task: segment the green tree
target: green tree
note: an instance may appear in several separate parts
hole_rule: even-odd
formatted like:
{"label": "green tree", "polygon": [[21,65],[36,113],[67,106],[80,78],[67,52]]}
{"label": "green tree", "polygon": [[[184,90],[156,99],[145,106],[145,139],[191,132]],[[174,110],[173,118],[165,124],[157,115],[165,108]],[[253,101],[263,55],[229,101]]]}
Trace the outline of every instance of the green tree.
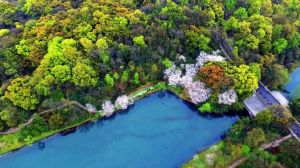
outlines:
{"label": "green tree", "polygon": [[247,97],[252,94],[254,90],[258,88],[258,78],[255,74],[250,71],[249,66],[245,65],[233,66],[227,65],[225,68],[225,76],[229,77],[229,78],[233,79],[234,83],[234,87],[238,94],[243,96],[246,97]]}
{"label": "green tree", "polygon": [[199,107],[198,110],[203,113],[208,112],[215,112],[215,108],[214,105],[213,105],[210,103],[205,103]]}
{"label": "green tree", "polygon": [[59,113],[56,113],[52,115],[51,116],[48,121],[50,128],[54,128],[52,129],[58,128],[63,125],[64,121],[64,117]]}
{"label": "green tree", "polygon": [[273,118],[273,117],[272,113],[268,110],[266,110],[257,114],[256,119],[259,124],[265,124],[267,125],[271,123]]}
{"label": "green tree", "polygon": [[240,166],[238,167],[243,168],[253,168],[254,165],[255,167],[256,168],[275,168],[276,162],[276,156],[275,156],[268,152],[260,149],[255,149],[248,157],[249,159]]}
{"label": "green tree", "polygon": [[94,45],[91,39],[90,41],[88,38],[81,38],[80,41],[81,44],[84,48],[85,52],[90,53],[92,50]]}
{"label": "green tree", "polygon": [[133,82],[136,86],[137,85],[140,83],[139,79],[139,75],[136,71],[136,73],[134,73],[134,77]]}
{"label": "green tree", "polygon": [[249,69],[252,73],[256,75],[259,80],[261,79],[261,71],[260,64],[256,63],[253,63],[249,64]]}
{"label": "green tree", "polygon": [[8,86],[6,93],[5,91],[5,96],[10,100],[12,101],[14,105],[19,106],[27,110],[31,110],[35,109],[39,102],[39,98],[35,92],[34,91],[32,86],[30,82],[30,77],[28,76],[23,76],[25,77],[20,77],[13,80],[10,86]]}
{"label": "green tree", "polygon": [[0,29],[0,38],[4,36],[5,35],[6,35],[10,33],[10,30],[8,29]]}
{"label": "green tree", "polygon": [[171,68],[173,64],[172,61],[171,61],[167,58],[165,58],[162,63],[163,63],[163,65],[167,68]]}
{"label": "green tree", "polygon": [[226,10],[229,10],[227,11],[232,12],[235,8],[236,4],[236,0],[225,0],[225,6]]}
{"label": "green tree", "polygon": [[289,73],[287,69],[282,65],[278,64],[274,64],[272,67],[272,70],[273,72],[270,77],[271,77],[271,83],[268,84],[270,85],[272,89],[283,88],[286,83],[288,82],[289,78]]}
{"label": "green tree", "polygon": [[146,47],[147,46],[144,40],[144,36],[142,35],[138,36],[137,36],[133,38],[133,40],[134,44],[139,46],[142,47]]}
{"label": "green tree", "polygon": [[76,85],[82,87],[92,87],[96,86],[97,82],[96,72],[92,67],[88,65],[83,63],[77,62],[76,66],[72,69],[72,82]]}
{"label": "green tree", "polygon": [[298,141],[294,139],[292,139],[286,142],[281,145],[280,146],[280,152],[278,155],[278,160],[279,162],[284,164],[284,166],[291,168],[296,168],[300,166],[300,146]]}
{"label": "green tree", "polygon": [[234,17],[240,20],[244,20],[248,18],[248,14],[246,9],[241,7],[237,9],[234,13]]}
{"label": "green tree", "polygon": [[110,59],[109,56],[108,51],[107,53],[108,45],[107,40],[104,38],[99,38],[96,43],[96,45],[99,50],[101,60],[105,63],[107,63],[109,60]]}
{"label": "green tree", "polygon": [[206,30],[202,28],[198,28],[194,26],[191,26],[191,27],[189,30],[185,31],[186,41],[185,39],[186,45],[186,46],[192,54],[196,49],[204,50],[202,51],[208,51],[212,49],[209,47],[210,41],[211,43],[210,33]]}
{"label": "green tree", "polygon": [[115,84],[114,78],[109,74],[106,74],[105,76],[105,80],[106,84],[110,87],[113,87]]}
{"label": "green tree", "polygon": [[51,72],[52,74],[55,78],[56,83],[63,83],[69,81],[71,78],[71,70],[69,66],[67,65],[57,65],[51,69]]}
{"label": "green tree", "polygon": [[245,138],[245,143],[249,146],[253,148],[254,147],[258,147],[258,146],[266,141],[266,139],[264,131],[260,128],[254,128],[248,132],[247,133],[246,140]]}
{"label": "green tree", "polygon": [[286,40],[283,38],[277,40],[273,43],[274,51],[279,54],[282,53],[287,46],[288,44],[287,40]]}

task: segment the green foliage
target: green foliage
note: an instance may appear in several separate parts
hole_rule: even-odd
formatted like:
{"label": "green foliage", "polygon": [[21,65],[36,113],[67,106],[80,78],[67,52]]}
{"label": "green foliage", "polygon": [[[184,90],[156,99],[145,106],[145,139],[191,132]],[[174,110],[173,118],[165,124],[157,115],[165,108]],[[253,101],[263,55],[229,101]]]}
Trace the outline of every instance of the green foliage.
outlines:
{"label": "green foliage", "polygon": [[2,36],[9,34],[10,32],[10,30],[8,29],[0,29],[0,37],[4,37]]}
{"label": "green foliage", "polygon": [[142,35],[138,36],[133,38],[134,45],[135,44],[139,46],[144,47],[146,46],[144,39],[144,36]]}
{"label": "green foliage", "polygon": [[114,79],[110,74],[106,74],[105,76],[105,80],[106,84],[110,87],[113,87],[115,84]]}
{"label": "green foliage", "polygon": [[90,53],[92,51],[93,47],[94,44],[93,44],[92,40],[90,40],[87,38],[81,38],[80,41],[81,45],[83,46],[85,51],[88,53]]}
{"label": "green foliage", "polygon": [[71,70],[69,66],[65,65],[57,65],[51,69],[51,72],[53,76],[54,76],[57,83],[63,83],[69,81],[71,78]]}
{"label": "green foliage", "polygon": [[252,168],[255,164],[255,167],[260,168],[272,167],[275,166],[276,157],[270,153],[269,152],[258,149],[251,153],[248,160],[239,167],[244,168]]}
{"label": "green foliage", "polygon": [[108,48],[108,44],[105,38],[99,38],[96,43],[96,47],[97,46],[99,50],[106,50]]}
{"label": "green foliage", "polygon": [[140,83],[139,76],[140,75],[136,72],[135,74],[134,72],[134,76],[133,83],[137,85]]}
{"label": "green foliage", "polygon": [[273,44],[273,45],[275,52],[279,54],[282,53],[287,46],[288,44],[287,40],[286,40],[283,38],[276,40]]}
{"label": "green foliage", "polygon": [[12,101],[14,105],[19,106],[27,110],[31,110],[35,109],[39,102],[39,99],[36,93],[34,92],[33,87],[30,82],[30,77],[28,76],[23,76],[25,77],[21,77],[14,79],[9,87],[8,87],[6,93],[5,91],[5,96],[10,100]]}
{"label": "green foliage", "polygon": [[249,67],[250,66],[245,65],[233,66],[227,66],[229,65],[225,66],[225,76],[232,78],[234,83],[234,87],[238,94],[242,96],[246,97],[252,94],[253,91],[258,88],[258,76],[257,78],[256,74],[252,73]]}
{"label": "green foliage", "polygon": [[277,157],[279,162],[284,164],[284,166],[291,168],[296,168],[300,166],[300,147],[299,143],[296,139],[292,139],[286,142],[281,145],[280,146],[280,152]]}
{"label": "green foliage", "polygon": [[273,72],[271,76],[272,78],[271,88],[283,88],[284,84],[286,84],[289,80],[289,74],[288,69],[283,66],[278,64],[274,64],[272,68],[273,68]]}
{"label": "green foliage", "polygon": [[77,62],[77,63],[73,69],[72,70],[72,82],[76,85],[82,87],[92,87],[96,86],[97,82],[96,72],[92,67],[88,65],[83,63]]}
{"label": "green foliage", "polygon": [[164,62],[162,62],[165,67],[168,68],[172,67],[173,63],[172,65],[172,61],[171,61],[167,58],[162,61]]}
{"label": "green foliage", "polygon": [[59,113],[56,113],[52,115],[51,116],[48,121],[50,128],[59,128],[62,124],[63,126],[64,121],[64,117]]}
{"label": "green foliage", "polygon": [[248,14],[246,9],[241,7],[237,9],[234,13],[234,17],[240,20],[244,20],[248,18]]}
{"label": "green foliage", "polygon": [[205,103],[199,107],[198,110],[203,113],[208,112],[215,112],[215,108],[214,105],[213,105],[210,103]]}
{"label": "green foliage", "polygon": [[235,9],[236,1],[237,0],[225,0],[225,6],[226,10],[231,11],[233,11]]}
{"label": "green foliage", "polygon": [[[100,2],[84,0],[76,1],[19,0],[18,3],[0,0],[0,66],[0,83],[10,86],[1,87],[1,92],[5,92],[6,103],[0,103],[1,109],[0,129],[7,129],[24,122],[29,110],[38,108],[39,103],[48,100],[59,101],[64,98],[95,102],[98,97],[104,93],[103,97],[113,96],[130,91],[144,84],[163,80],[163,69],[171,67],[177,54],[181,54],[187,57],[187,63],[193,61],[200,50],[207,51],[220,49],[220,41],[227,52],[232,47],[235,58],[231,60],[231,64],[224,66],[226,78],[230,78],[230,83],[222,89],[234,88],[238,91],[240,101],[231,106],[215,106],[217,92],[213,93],[211,101],[201,107],[208,111],[216,111],[220,113],[225,110],[237,110],[243,107],[242,100],[250,95],[257,87],[257,80],[260,79],[272,89],[280,89],[288,79],[288,71],[284,66],[290,67],[299,60],[300,24],[299,13],[300,7],[296,1],[249,0],[245,1],[229,0],[219,1],[211,0],[191,1],[187,0],[163,1],[104,0]],[[233,158],[248,150],[242,145],[235,142],[242,143],[251,124],[247,119],[241,119],[243,123],[238,122],[230,134],[233,144],[228,143],[228,148],[222,148],[225,158],[217,157],[215,167],[227,167],[228,157]],[[256,126],[265,128],[266,140],[271,131],[278,133],[283,127],[279,123],[284,123],[288,121],[288,117],[282,117],[278,122],[270,121],[270,116],[264,113],[255,120],[251,120]],[[50,121],[44,121],[48,116],[45,119],[41,117],[31,126],[22,131],[20,138],[23,142],[29,143],[37,136],[45,132]],[[61,123],[60,116],[54,116],[51,122],[52,128]],[[299,103],[295,102],[292,107],[297,115]],[[176,93],[182,93],[181,88],[175,88]],[[166,88],[165,83],[156,87]],[[99,80],[98,76],[103,77],[103,81]],[[239,65],[246,63],[250,66]]]}
{"label": "green foliage", "polygon": [[270,124],[272,122],[273,116],[272,114],[269,110],[265,110],[265,111],[258,113],[256,117],[258,123],[261,124]]}
{"label": "green foliage", "polygon": [[209,46],[209,45],[211,41],[210,37],[207,35],[205,35],[206,33],[202,31],[203,30],[196,28],[194,28],[185,32],[186,38],[186,45],[190,52],[194,52],[197,49],[203,50],[204,51],[208,51],[212,49]]}
{"label": "green foliage", "polygon": [[261,71],[260,64],[255,63],[251,63],[250,65],[249,63],[249,69],[254,75],[255,73],[255,75],[260,81],[261,77]]}
{"label": "green foliage", "polygon": [[245,142],[248,146],[254,148],[252,147],[257,147],[261,144],[266,141],[265,133],[264,133],[263,129],[259,128],[253,128],[253,129],[248,132],[247,131],[247,135],[245,141]]}
{"label": "green foliage", "polygon": [[242,155],[247,156],[249,155],[251,150],[249,146],[247,145],[242,145]]}

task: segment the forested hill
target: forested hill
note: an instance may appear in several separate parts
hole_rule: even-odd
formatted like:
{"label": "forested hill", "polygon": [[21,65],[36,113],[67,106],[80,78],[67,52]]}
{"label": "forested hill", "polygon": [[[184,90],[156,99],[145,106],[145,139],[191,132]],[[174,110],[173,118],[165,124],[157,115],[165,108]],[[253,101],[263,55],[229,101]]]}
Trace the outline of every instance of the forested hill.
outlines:
{"label": "forested hill", "polygon": [[50,102],[63,98],[80,100],[96,103],[102,99],[126,92],[144,84],[163,79],[163,60],[170,60],[174,61],[181,55],[186,56],[188,61],[192,61],[200,51],[210,52],[219,49],[221,41],[232,48],[234,64],[258,62],[262,69],[262,80],[272,88],[279,88],[287,78],[287,72],[284,66],[291,67],[299,60],[299,51],[300,1],[296,0],[165,0],[54,0],[30,0],[8,1],[0,0],[0,56],[1,110],[1,118],[0,122],[3,128],[16,126],[29,116],[27,111],[39,109],[41,107],[48,107]]}

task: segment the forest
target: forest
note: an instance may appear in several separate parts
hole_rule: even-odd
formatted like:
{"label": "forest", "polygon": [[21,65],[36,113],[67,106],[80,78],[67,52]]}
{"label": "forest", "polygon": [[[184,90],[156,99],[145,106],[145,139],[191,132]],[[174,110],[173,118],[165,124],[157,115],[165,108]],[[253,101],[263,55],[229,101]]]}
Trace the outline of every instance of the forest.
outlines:
{"label": "forest", "polygon": [[[140,87],[148,84],[166,81],[166,75],[165,68],[171,70],[173,63],[180,64],[183,58],[187,65],[194,63],[198,56],[203,52],[213,55],[218,51],[228,61],[224,62],[209,62],[200,68],[195,75],[195,79],[200,79],[212,89],[211,96],[206,103],[196,100],[200,111],[224,113],[229,110],[237,111],[243,109],[242,101],[249,96],[257,87],[259,79],[271,89],[280,90],[289,79],[289,72],[299,66],[300,56],[300,0],[294,0],[50,0],[0,0],[0,131],[5,131],[16,127],[30,119],[33,114],[37,116],[31,125],[25,128],[17,134],[9,137],[14,139],[12,144],[23,142],[28,143],[33,142],[35,137],[45,132],[56,130],[89,118],[91,114],[82,113],[79,109],[71,107],[49,114],[40,116],[39,112],[56,107],[62,104],[67,100],[75,100],[83,104],[90,103],[101,109],[102,103],[108,100],[116,100],[118,96],[126,94]],[[247,141],[246,134],[238,131],[246,129],[258,132],[262,129],[267,129],[268,136],[273,137],[270,132],[272,126],[271,119],[267,124],[245,119],[232,129],[238,129],[236,134],[231,130],[229,139],[232,144],[243,141],[235,136],[243,137]],[[296,116],[300,117],[300,96],[291,103],[292,113]],[[226,92],[235,96],[234,101],[221,101],[222,93]],[[269,115],[272,119],[276,120],[275,125],[281,129],[282,122]],[[248,146],[255,147],[259,144],[251,144],[248,140]],[[182,94],[189,94],[188,88]],[[285,158],[284,154],[280,154],[279,158]],[[298,153],[300,156],[300,148],[298,144]],[[250,159],[249,164],[256,159]],[[294,167],[290,162],[288,167]],[[234,93],[229,89],[236,89]],[[219,105],[220,101],[226,105]],[[197,84],[193,87],[202,87]]]}

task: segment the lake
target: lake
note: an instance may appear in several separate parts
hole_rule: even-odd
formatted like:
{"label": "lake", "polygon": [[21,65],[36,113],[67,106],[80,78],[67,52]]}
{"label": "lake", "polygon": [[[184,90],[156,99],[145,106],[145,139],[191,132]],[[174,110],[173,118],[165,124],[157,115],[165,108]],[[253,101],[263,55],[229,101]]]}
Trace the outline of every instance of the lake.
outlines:
{"label": "lake", "polygon": [[290,81],[286,84],[285,89],[289,94],[290,97],[293,97],[300,92],[300,68],[298,68],[290,74]]}
{"label": "lake", "polygon": [[76,132],[66,136],[58,135],[53,136],[33,145],[5,155],[0,157],[0,167],[3,168],[103,168],[124,168],[128,167],[133,168],[169,168],[178,167],[192,158],[194,154],[218,142],[229,128],[237,121],[239,117],[235,115],[227,116],[215,116],[207,115],[203,116],[191,105],[185,102],[170,92],[157,92],[138,101],[127,110],[119,113],[108,119],[102,119],[98,121],[87,124],[78,128]]}

